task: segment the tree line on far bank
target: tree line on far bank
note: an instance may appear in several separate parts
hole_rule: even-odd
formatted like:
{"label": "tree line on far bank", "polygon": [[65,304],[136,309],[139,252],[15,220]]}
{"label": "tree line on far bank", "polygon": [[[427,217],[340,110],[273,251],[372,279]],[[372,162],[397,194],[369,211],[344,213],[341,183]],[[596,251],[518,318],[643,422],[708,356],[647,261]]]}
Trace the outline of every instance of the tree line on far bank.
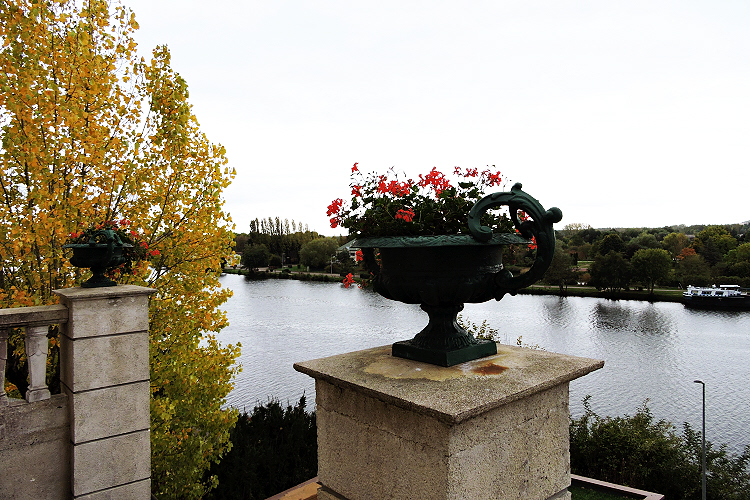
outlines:
{"label": "tree line on far bank", "polygon": [[249,233],[240,233],[235,236],[235,252],[241,255],[241,267],[252,270],[263,267],[275,267],[297,265],[308,266],[312,269],[323,269],[331,265],[331,257],[335,256],[333,264],[337,271],[349,271],[354,266],[347,252],[336,252],[346,241],[346,236],[326,237],[293,220],[268,217],[269,218],[251,220]]}
{"label": "tree line on far bank", "polygon": [[[642,287],[652,293],[656,285],[686,288],[689,285],[734,284],[750,288],[750,224],[695,226],[672,226],[657,228],[595,229],[583,224],[569,224],[556,232],[557,244],[554,260],[542,281],[548,284],[560,286],[561,293],[567,285],[581,283],[603,290],[614,292]],[[241,255],[241,266],[248,269],[294,265],[308,266],[314,270],[331,270],[342,273],[353,272],[356,267],[346,250],[339,250],[347,241],[346,236],[326,237],[293,220],[268,217],[251,221],[249,232],[237,234],[235,238],[235,252]],[[515,274],[533,262],[534,252],[523,246],[513,246],[507,250],[505,263]]]}
{"label": "tree line on far bank", "polygon": [[734,284],[750,288],[750,240],[748,224],[718,225],[685,227],[681,226],[650,229],[640,228],[600,230],[578,224],[570,224],[556,232],[557,246],[555,257],[544,279],[546,283],[560,286],[562,290],[567,284],[584,283],[600,290],[617,291],[638,287],[647,288],[651,293],[656,285],[679,287],[685,288],[689,285],[700,286],[715,284]]}

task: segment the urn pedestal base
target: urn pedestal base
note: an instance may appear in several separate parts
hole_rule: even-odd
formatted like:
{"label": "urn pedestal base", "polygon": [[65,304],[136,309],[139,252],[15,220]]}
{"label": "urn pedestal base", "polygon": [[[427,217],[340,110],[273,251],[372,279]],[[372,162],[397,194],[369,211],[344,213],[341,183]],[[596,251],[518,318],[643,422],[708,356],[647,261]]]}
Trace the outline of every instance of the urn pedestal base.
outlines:
{"label": "urn pedestal base", "polygon": [[602,367],[601,361],[501,345],[495,355],[449,367],[442,367],[391,356],[391,346],[377,348],[294,364],[295,369],[316,379],[320,500],[424,499],[445,500],[523,499],[532,500],[569,499],[570,474],[568,424],[568,382]]}
{"label": "urn pedestal base", "polygon": [[448,367],[498,353],[495,341],[477,339],[457,323],[457,314],[464,309],[462,304],[436,306],[424,304],[420,308],[429,314],[429,323],[423,330],[412,339],[394,343],[392,347],[392,356]]}
{"label": "urn pedestal base", "polygon": [[428,363],[445,367],[449,367],[472,360],[496,354],[497,350],[495,342],[487,340],[478,340],[476,344],[451,350],[443,350],[426,348],[414,344],[412,340],[395,342],[392,346],[392,355],[398,357]]}

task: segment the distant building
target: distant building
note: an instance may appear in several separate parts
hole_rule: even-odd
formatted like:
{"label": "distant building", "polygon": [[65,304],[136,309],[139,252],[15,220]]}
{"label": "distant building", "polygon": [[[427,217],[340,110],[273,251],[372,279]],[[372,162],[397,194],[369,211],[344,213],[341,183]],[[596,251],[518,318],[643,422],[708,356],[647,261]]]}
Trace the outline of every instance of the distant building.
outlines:
{"label": "distant building", "polygon": [[356,240],[352,240],[341,246],[337,249],[337,253],[343,250],[347,251],[351,259],[355,262],[357,262],[356,258],[356,254],[360,249],[361,248],[352,246],[352,243]]}

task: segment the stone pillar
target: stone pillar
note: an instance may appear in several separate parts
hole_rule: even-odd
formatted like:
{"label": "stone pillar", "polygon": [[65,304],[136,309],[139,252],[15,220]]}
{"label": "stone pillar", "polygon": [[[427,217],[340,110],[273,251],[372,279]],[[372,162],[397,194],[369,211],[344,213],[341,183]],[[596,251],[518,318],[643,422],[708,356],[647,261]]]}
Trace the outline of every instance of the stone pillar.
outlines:
{"label": "stone pillar", "polygon": [[61,334],[61,385],[69,400],[71,444],[71,486],[73,499],[150,499],[150,409],[148,296],[155,290],[131,285],[121,285],[114,287],[65,289],[54,291],[69,310],[68,322]]}
{"label": "stone pillar", "polygon": [[412,499],[427,498],[433,500],[490,499],[559,500],[571,498],[567,490],[570,484],[568,390],[569,381],[602,367],[601,361],[503,345],[499,345],[496,355],[446,368],[390,356],[391,347],[387,346],[294,364],[295,369],[316,379],[320,500]]}

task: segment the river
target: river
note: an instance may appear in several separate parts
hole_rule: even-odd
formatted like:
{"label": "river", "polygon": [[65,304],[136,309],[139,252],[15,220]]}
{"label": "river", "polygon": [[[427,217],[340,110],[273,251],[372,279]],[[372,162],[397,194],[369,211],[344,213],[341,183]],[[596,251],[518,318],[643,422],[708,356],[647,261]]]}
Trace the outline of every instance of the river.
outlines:
{"label": "river", "polygon": [[[583,413],[582,398],[591,394],[591,408],[602,416],[631,415],[647,400],[654,417],[671,421],[681,430],[682,422],[689,422],[696,431],[701,429],[701,386],[693,381],[701,378],[707,385],[707,439],[717,445],[725,442],[732,452],[739,453],[750,439],[750,312],[694,311],[676,303],[655,303],[588,298],[520,295],[480,304],[467,304],[461,317],[476,324],[486,319],[502,343],[514,344],[520,335],[524,344],[537,344],[549,351],[606,360],[604,368],[570,383],[571,413],[576,417]],[[276,398],[283,403],[294,403],[305,393],[309,406],[314,404],[314,380],[293,370],[293,363],[387,344],[412,337],[427,324],[427,315],[417,307],[385,299],[371,291],[336,284],[285,280],[249,280],[239,275],[223,275],[220,282],[235,293],[224,306],[230,323],[218,336],[223,343],[242,343],[242,352],[238,362],[243,366],[227,404],[250,411],[254,405]]]}

